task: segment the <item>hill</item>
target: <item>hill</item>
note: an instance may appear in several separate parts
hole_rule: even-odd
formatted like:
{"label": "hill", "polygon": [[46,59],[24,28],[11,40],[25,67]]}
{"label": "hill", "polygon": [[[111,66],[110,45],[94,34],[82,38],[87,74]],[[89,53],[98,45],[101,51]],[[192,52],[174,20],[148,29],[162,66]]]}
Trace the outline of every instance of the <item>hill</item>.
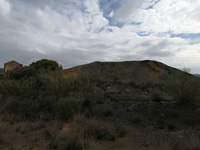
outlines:
{"label": "hill", "polygon": [[[137,61],[115,62],[94,62],[89,64],[83,65],[68,69],[64,70],[64,74],[69,76],[71,73],[69,72],[73,72],[73,75],[83,74],[89,77],[96,82],[98,86],[104,89],[104,93],[105,97],[107,97],[112,100],[130,100],[143,101],[141,100],[149,101],[153,97],[157,97],[161,96],[163,100],[170,101],[173,99],[169,92],[172,89],[176,87],[178,90],[178,87],[172,85],[176,82],[180,83],[191,80],[200,80],[190,74],[164,64],[160,62],[148,60],[143,61]],[[174,90],[178,93],[179,91]]]}
{"label": "hill", "polygon": [[180,71],[176,69],[168,66],[162,63],[155,61],[146,60],[144,61],[136,61],[116,62],[96,62],[89,64],[76,67],[74,68],[88,75],[98,76],[103,78],[117,81],[126,84],[133,82],[138,85],[149,83],[156,84],[161,82],[161,80],[165,80],[170,76],[171,76],[175,74]]}

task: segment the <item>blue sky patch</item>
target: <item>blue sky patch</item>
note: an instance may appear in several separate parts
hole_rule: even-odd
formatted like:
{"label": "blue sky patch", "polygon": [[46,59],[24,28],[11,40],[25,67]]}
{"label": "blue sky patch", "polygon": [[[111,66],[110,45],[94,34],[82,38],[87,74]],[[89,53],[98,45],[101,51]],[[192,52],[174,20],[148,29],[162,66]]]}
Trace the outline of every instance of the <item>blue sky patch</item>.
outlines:
{"label": "blue sky patch", "polygon": [[185,39],[193,39],[200,38],[200,33],[183,33],[179,34],[171,34],[170,38],[171,36],[171,38],[178,37]]}
{"label": "blue sky patch", "polygon": [[147,10],[150,9],[154,9],[153,8],[156,4],[160,2],[160,0],[152,0],[151,2],[153,3],[145,9]]}
{"label": "blue sky patch", "polygon": [[141,25],[143,23],[141,22],[131,22],[127,24],[131,25]]}
{"label": "blue sky patch", "polygon": [[146,33],[148,32],[138,32],[136,33],[140,36],[149,36],[151,33],[150,32]]}
{"label": "blue sky patch", "polygon": [[121,7],[121,2],[117,0],[102,0],[99,2],[100,6],[101,11],[102,10],[104,17],[108,19],[109,17],[110,19],[109,15],[113,10],[114,12],[119,8]]}

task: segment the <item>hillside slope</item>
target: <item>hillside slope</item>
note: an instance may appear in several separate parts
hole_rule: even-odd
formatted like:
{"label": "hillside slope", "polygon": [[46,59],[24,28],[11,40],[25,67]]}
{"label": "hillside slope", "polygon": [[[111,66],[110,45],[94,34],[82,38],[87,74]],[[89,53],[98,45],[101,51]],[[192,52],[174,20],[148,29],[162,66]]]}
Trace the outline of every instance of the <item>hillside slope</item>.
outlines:
{"label": "hillside slope", "polygon": [[116,62],[96,62],[89,64],[76,67],[74,68],[85,74],[90,75],[99,76],[99,77],[117,81],[125,84],[133,82],[138,85],[146,83],[150,83],[155,84],[159,83],[163,80],[165,80],[170,76],[171,76],[175,74],[180,71],[176,69],[168,66],[162,63],[156,61],[151,61],[147,60],[143,61],[136,61]]}
{"label": "hillside slope", "polygon": [[175,77],[176,76],[183,76],[181,75],[192,76],[189,74],[172,67],[166,65],[160,62],[148,60],[143,60],[145,61],[136,61],[114,62],[94,62],[89,64],[83,65],[68,69],[64,70],[64,74],[67,75],[83,74],[91,77],[98,78],[102,80],[105,80],[105,82],[112,82],[124,84],[134,84],[140,86],[145,84],[149,84],[153,85],[160,84],[164,82],[168,82],[168,80]]}
{"label": "hillside slope", "polygon": [[[78,66],[73,68],[67,69],[63,71],[65,76],[76,75],[81,74],[91,78],[92,80],[96,82],[99,87],[104,91],[104,95],[109,95],[105,97],[107,98],[116,100],[126,100],[139,99],[139,101],[143,101],[143,100],[147,101],[151,99],[153,95],[161,95],[163,100],[170,100],[170,94],[167,92],[173,88],[178,88],[183,84],[188,83],[189,80],[199,81],[199,78],[195,77],[188,73],[184,72],[172,67],[166,65],[160,62],[148,60],[142,61],[136,61],[114,62],[94,62],[89,64]],[[185,90],[180,92],[187,92],[188,85],[185,85]],[[173,86],[173,84],[177,84],[179,87]],[[171,85],[168,87],[167,87],[169,83]],[[178,90],[174,92],[179,92]]]}

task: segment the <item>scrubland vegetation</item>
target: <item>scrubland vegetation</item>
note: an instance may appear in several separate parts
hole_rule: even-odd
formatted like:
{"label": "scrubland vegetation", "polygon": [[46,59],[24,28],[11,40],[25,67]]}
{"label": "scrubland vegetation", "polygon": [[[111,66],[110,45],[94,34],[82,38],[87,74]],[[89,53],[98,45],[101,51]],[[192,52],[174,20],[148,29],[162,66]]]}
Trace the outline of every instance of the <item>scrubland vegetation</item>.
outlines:
{"label": "scrubland vegetation", "polygon": [[[110,77],[106,78],[98,74],[85,74],[78,71],[73,74],[65,74],[61,66],[55,61],[45,59],[33,63],[17,71],[11,72],[7,78],[2,75],[0,79],[0,149],[4,150],[27,149],[40,149],[44,150],[49,149],[74,150],[97,149],[109,149],[109,146],[102,147],[101,142],[111,145],[122,142],[125,147],[120,147],[117,149],[134,149],[138,150],[143,149],[147,150],[149,149],[170,150],[174,149],[187,150],[199,149],[199,137],[200,122],[197,120],[200,119],[199,105],[200,97],[200,80],[187,73],[179,72],[174,73],[171,76],[159,83],[145,82],[138,84],[131,80],[131,82],[125,82],[122,75],[114,74]],[[151,71],[161,74],[163,70],[149,62],[144,64],[149,67]],[[182,132],[188,127],[193,130]]]}

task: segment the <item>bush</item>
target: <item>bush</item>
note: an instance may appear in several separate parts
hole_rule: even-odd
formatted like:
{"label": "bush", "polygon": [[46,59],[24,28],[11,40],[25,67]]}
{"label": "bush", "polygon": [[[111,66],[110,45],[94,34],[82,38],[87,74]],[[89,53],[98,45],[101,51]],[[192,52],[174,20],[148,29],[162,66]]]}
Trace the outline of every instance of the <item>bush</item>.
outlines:
{"label": "bush", "polygon": [[30,63],[30,67],[32,67],[36,69],[38,71],[42,71],[45,70],[43,71],[51,70],[55,71],[56,70],[61,69],[59,65],[56,61],[45,59],[43,59],[32,63],[31,65]]}
{"label": "bush", "polygon": [[125,130],[124,127],[119,124],[115,123],[116,124],[105,123],[107,122],[100,121],[93,119],[89,119],[82,116],[76,116],[73,122],[72,129],[71,127],[71,132],[75,133],[79,133],[79,136],[84,137],[84,139],[90,139],[92,138],[98,140],[113,140],[125,134]]}
{"label": "bush", "polygon": [[76,113],[77,114],[80,113],[82,110],[82,103],[73,98],[62,98],[60,99],[56,102],[54,112],[55,110],[55,114],[58,118],[66,120],[72,119]]}
{"label": "bush", "polygon": [[24,100],[18,103],[18,111],[21,115],[22,117],[29,118],[35,118],[37,117],[40,110],[40,108],[39,110],[40,106],[38,102],[37,104],[34,100],[30,99],[24,99]]}
{"label": "bush", "polygon": [[4,74],[0,72],[0,80],[4,79]]}
{"label": "bush", "polygon": [[8,80],[8,79],[0,81],[0,88],[1,94],[5,95],[14,96],[24,96],[30,98],[28,97],[32,97],[37,96],[40,89],[41,83],[40,85],[40,81],[36,78],[27,78],[29,79],[13,80]]}
{"label": "bush", "polygon": [[160,91],[154,91],[152,94],[152,101],[157,102],[161,102],[163,99]]}
{"label": "bush", "polygon": [[54,141],[51,141],[48,145],[49,149],[58,149],[59,147],[58,143]]}
{"label": "bush", "polygon": [[78,135],[76,134],[71,134],[71,135],[67,137],[67,140],[64,146],[64,150],[83,150],[88,146],[84,143],[82,143]]}
{"label": "bush", "polygon": [[77,99],[85,99],[97,101],[101,101],[103,98],[103,90],[95,85],[90,79],[90,78],[84,75],[72,76],[64,77],[64,76],[61,71],[56,71],[50,73],[41,75],[41,77],[42,85],[44,86],[44,90],[50,95],[54,95],[58,97],[65,97],[65,96],[69,97],[73,97]]}
{"label": "bush", "polygon": [[32,67],[31,67],[26,66],[18,70],[14,71],[10,73],[9,78],[12,79],[19,80],[24,78],[25,79],[31,77],[35,77],[38,73],[36,69]]}
{"label": "bush", "polygon": [[181,73],[177,73],[175,77],[171,79],[169,83],[167,83],[167,87],[174,97],[177,102],[183,104],[194,102],[198,98],[200,89],[200,80],[197,78],[196,78],[189,74],[184,72],[179,72]]}
{"label": "bush", "polygon": [[4,134],[7,134],[5,132],[7,128],[8,124],[0,120],[0,146],[4,141],[4,137],[5,139]]}

